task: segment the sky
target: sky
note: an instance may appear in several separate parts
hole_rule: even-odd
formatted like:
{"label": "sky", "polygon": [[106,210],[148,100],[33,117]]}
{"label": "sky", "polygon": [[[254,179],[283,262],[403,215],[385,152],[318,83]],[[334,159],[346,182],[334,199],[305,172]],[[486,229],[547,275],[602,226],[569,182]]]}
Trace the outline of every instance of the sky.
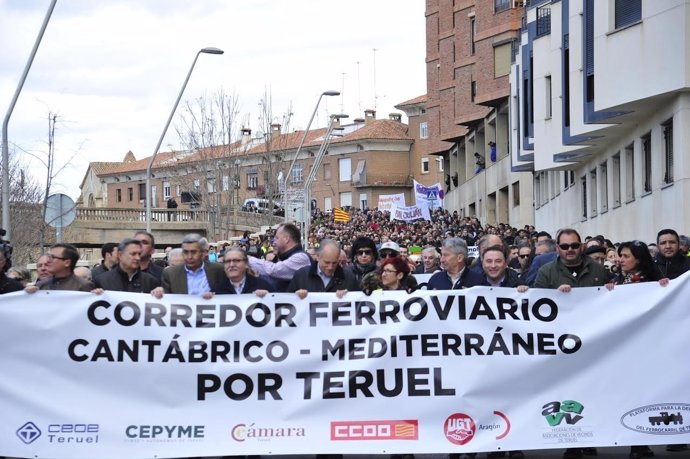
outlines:
{"label": "sky", "polygon": [[[306,128],[322,91],[339,90],[341,97],[324,97],[310,129],[325,127],[329,114],[344,113],[352,119],[363,116],[364,109],[375,108],[379,119],[398,111],[393,106],[426,93],[424,0],[352,0],[337,2],[318,0],[58,0],[11,118],[8,131],[9,144],[38,181],[45,181],[46,170],[41,161],[48,152],[48,114],[58,114],[55,143],[57,169],[63,168],[54,181],[53,192],[65,193],[77,200],[80,185],[90,161],[120,161],[130,149],[137,159],[151,156],[198,49],[212,46],[226,51],[223,55],[200,55],[181,102],[211,95],[219,90],[238,95],[240,112],[253,132],[258,130],[259,101],[270,91],[275,122],[291,111],[290,130]],[[51,0],[0,0],[0,111],[4,119],[48,9]],[[159,151],[182,148],[175,131],[176,115]]]}

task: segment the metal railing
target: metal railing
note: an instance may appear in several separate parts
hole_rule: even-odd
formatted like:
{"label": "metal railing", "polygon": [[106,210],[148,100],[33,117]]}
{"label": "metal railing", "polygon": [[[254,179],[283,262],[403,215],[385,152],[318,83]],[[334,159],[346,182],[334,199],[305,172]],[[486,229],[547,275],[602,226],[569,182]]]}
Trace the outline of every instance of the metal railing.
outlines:
{"label": "metal railing", "polygon": [[[125,222],[146,222],[146,209],[140,209],[102,208],[77,208],[77,212],[76,219],[82,221],[102,221]],[[182,222],[190,221],[209,222],[209,212],[205,210],[170,209],[164,208],[162,209],[151,209],[151,221]]]}

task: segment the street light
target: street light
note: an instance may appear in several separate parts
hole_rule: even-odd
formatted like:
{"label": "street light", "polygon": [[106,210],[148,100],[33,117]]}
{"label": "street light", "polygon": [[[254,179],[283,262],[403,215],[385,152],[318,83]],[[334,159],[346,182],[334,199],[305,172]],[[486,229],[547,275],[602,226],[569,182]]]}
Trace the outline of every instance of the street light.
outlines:
{"label": "street light", "polygon": [[31,66],[51,16],[57,0],[52,0],[43,22],[35,43],[20,80],[3,122],[2,129],[2,223],[6,232],[6,239],[11,240],[10,204],[9,167],[8,123],[22,89]]}
{"label": "street light", "polygon": [[153,154],[147,168],[146,173],[146,231],[151,233],[151,199],[152,199],[150,187],[151,175],[151,171],[153,164],[171,121],[193,71],[198,58],[201,53],[220,55],[224,53],[224,51],[220,49],[212,47],[206,47],[197,52],[173,107]]}
{"label": "street light", "polygon": [[325,96],[336,96],[340,95],[340,92],[333,90],[329,90],[321,93],[318,100],[298,147],[285,177],[284,194],[284,221],[287,222],[288,218],[288,195],[287,191],[288,181],[293,167],[298,157],[317,111],[321,100]]}

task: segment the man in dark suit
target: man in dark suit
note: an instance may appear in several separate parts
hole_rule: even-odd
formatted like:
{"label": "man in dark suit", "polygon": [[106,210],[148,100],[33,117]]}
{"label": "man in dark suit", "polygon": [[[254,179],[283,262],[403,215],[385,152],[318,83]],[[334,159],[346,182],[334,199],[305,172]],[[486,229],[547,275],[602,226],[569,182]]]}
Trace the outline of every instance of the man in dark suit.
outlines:
{"label": "man in dark suit", "polygon": [[207,240],[198,234],[188,234],[183,238],[182,245],[184,264],[167,268],[163,271],[162,286],[152,291],[153,295],[158,298],[162,297],[164,293],[200,295],[207,299],[222,286],[226,280],[222,264],[204,262],[209,249],[209,244]]}

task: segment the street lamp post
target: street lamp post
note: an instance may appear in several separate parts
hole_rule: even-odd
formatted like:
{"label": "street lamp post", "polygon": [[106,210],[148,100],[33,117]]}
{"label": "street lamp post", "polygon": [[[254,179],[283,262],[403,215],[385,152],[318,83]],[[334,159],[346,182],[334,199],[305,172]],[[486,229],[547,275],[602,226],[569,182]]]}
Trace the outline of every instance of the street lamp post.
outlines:
{"label": "street lamp post", "polygon": [[332,90],[322,92],[317,101],[316,105],[296,151],[295,155],[285,176],[284,189],[284,221],[288,222],[288,192],[287,194],[288,181],[293,167],[298,157],[317,111],[321,100],[325,96],[336,96],[340,95],[340,92]]}
{"label": "street lamp post", "polygon": [[235,169],[235,173],[233,177],[233,181],[232,185],[234,193],[234,203],[231,203],[233,207],[233,221],[234,229],[236,232],[237,220],[237,212],[240,200],[239,196],[240,186],[240,167],[241,163],[240,159],[235,159],[234,164]]}
{"label": "street lamp post", "polygon": [[2,223],[6,232],[6,239],[11,240],[12,234],[10,217],[9,154],[8,131],[8,123],[24,84],[51,16],[57,0],[52,0],[47,12],[31,53],[23,72],[18,85],[3,122],[2,129]]}
{"label": "street lamp post", "polygon": [[172,119],[196,64],[199,55],[203,53],[220,55],[224,53],[224,51],[220,49],[212,47],[208,47],[202,49],[197,52],[173,107],[165,126],[152,155],[146,171],[146,231],[151,233],[151,202],[152,198],[151,193],[151,170],[159,149],[165,136]]}

